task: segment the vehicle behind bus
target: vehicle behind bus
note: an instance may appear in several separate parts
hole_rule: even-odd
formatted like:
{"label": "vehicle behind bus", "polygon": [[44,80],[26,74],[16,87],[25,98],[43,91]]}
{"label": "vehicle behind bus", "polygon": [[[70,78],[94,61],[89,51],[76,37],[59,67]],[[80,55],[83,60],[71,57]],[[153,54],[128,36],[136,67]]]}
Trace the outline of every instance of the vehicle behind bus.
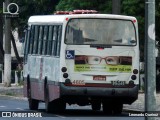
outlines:
{"label": "vehicle behind bus", "polygon": [[[138,98],[139,72],[139,46],[137,21],[135,17],[117,15],[99,14],[95,14],[95,11],[90,11],[89,14],[80,14],[80,11],[67,15],[31,16],[28,22],[28,28],[25,41],[24,60],[24,94],[28,99],[30,109],[38,109],[39,102],[45,102],[46,111],[51,112],[57,112],[64,111],[66,107],[66,102],[70,105],[75,104],[82,106],[91,104],[92,110],[101,110],[101,106],[102,104],[103,111],[108,114],[118,114],[122,112],[123,104],[131,104]],[[57,14],[63,14],[61,11]]]}

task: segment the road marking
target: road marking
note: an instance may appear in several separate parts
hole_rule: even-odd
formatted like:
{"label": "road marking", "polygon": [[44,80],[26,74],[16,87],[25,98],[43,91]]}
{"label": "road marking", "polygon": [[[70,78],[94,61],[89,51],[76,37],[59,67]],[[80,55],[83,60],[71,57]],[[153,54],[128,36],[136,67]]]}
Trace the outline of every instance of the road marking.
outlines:
{"label": "road marking", "polygon": [[2,108],[7,107],[5,106],[0,106]]}
{"label": "road marking", "polygon": [[55,114],[56,117],[59,117],[65,119],[66,117],[58,115]]}
{"label": "road marking", "polygon": [[25,109],[19,108],[15,108],[19,110],[23,110]]}

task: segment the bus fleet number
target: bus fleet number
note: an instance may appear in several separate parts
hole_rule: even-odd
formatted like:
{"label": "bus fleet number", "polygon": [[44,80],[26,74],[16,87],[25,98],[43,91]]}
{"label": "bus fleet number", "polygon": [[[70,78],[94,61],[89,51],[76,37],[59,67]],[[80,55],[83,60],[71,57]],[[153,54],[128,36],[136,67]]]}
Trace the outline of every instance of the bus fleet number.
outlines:
{"label": "bus fleet number", "polygon": [[74,85],[85,85],[85,84],[84,80],[73,80],[72,83]]}
{"label": "bus fleet number", "polygon": [[119,81],[111,81],[112,85],[115,86],[124,86],[126,84],[125,81],[121,81],[117,80]]}

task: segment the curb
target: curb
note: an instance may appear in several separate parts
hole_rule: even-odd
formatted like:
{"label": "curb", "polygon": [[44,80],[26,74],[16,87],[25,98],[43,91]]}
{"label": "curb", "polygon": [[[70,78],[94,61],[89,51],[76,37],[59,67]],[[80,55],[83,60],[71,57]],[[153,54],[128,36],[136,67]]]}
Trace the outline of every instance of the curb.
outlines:
{"label": "curb", "polygon": [[25,97],[20,96],[22,97],[20,97],[7,95],[0,94],[0,96],[9,98],[19,100],[23,100],[27,101],[28,99]]}
{"label": "curb", "polygon": [[22,97],[23,95],[23,87],[21,86],[13,86],[11,87],[0,87],[0,95],[5,95],[9,96]]}

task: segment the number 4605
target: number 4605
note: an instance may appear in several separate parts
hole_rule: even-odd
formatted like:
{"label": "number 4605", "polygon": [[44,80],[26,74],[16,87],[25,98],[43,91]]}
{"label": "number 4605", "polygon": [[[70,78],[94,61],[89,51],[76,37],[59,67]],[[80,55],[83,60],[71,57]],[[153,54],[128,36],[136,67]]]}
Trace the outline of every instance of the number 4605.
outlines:
{"label": "number 4605", "polygon": [[73,79],[72,84],[77,85],[85,85],[85,84],[84,80],[74,80]]}

